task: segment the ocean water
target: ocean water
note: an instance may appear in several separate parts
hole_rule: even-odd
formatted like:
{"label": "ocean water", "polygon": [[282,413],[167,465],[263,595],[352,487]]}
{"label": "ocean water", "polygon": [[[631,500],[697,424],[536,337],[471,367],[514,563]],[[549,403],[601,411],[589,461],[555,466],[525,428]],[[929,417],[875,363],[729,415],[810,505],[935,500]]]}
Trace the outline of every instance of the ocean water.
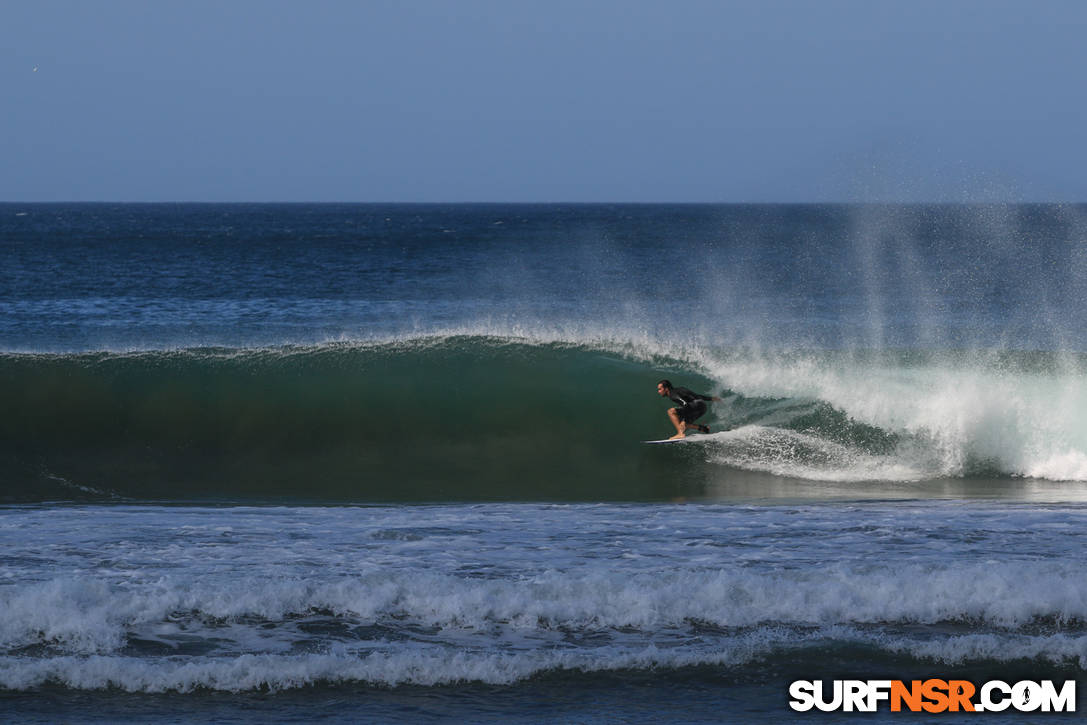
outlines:
{"label": "ocean water", "polygon": [[[797,679],[1085,680],[1087,643],[1087,206],[957,206],[0,204],[0,720],[18,722],[214,721],[777,722],[815,718],[789,710],[788,684]],[[672,434],[655,384],[661,377],[722,398],[705,417],[714,432],[665,447],[642,444]],[[818,715],[820,721],[917,719],[882,711]],[[1053,718],[1006,712],[983,720],[1026,723]]]}

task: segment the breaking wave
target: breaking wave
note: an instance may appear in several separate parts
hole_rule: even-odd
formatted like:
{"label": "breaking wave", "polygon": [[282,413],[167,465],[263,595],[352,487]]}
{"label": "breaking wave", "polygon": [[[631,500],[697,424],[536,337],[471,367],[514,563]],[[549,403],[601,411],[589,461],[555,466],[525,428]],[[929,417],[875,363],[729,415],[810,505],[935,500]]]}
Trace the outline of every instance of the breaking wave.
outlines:
{"label": "breaking wave", "polygon": [[[789,352],[696,346],[681,351],[630,341],[453,334],[381,341],[254,349],[203,348],[166,351],[1,355],[0,392],[6,403],[0,449],[8,501],[126,498],[184,500],[213,498],[282,497],[361,501],[472,500],[656,500],[694,491],[727,467],[821,481],[915,481],[946,477],[1024,477],[1063,481],[1087,481],[1087,376],[1082,359],[1054,354]],[[671,434],[663,402],[653,393],[656,380],[665,375],[686,386],[723,397],[706,419],[716,432],[683,446],[645,447],[638,442]],[[677,464],[690,474],[676,477]]]}

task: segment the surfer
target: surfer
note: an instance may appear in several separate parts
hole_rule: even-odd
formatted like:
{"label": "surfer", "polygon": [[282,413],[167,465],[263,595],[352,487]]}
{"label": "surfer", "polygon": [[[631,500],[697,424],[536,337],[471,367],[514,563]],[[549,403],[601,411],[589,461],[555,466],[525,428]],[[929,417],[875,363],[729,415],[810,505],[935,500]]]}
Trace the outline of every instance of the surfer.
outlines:
{"label": "surfer", "polygon": [[710,433],[709,426],[693,423],[708,411],[705,401],[721,402],[721,398],[714,396],[709,396],[698,394],[684,387],[674,387],[669,380],[663,379],[657,383],[657,391],[660,396],[668,398],[679,405],[668,410],[668,416],[678,432],[671,439],[685,438],[687,429],[695,429],[702,433]]}

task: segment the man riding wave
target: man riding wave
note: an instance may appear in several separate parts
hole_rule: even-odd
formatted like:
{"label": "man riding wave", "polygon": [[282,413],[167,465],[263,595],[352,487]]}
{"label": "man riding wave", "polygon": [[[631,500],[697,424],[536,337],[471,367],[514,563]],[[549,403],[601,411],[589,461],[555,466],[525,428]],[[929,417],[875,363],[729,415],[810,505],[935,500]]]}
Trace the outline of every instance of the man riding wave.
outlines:
{"label": "man riding wave", "polygon": [[677,433],[669,439],[685,438],[687,429],[695,429],[702,433],[710,433],[709,426],[693,423],[707,412],[706,401],[720,402],[722,398],[698,394],[684,387],[676,387],[666,378],[657,383],[657,393],[675,402],[677,406],[668,410],[668,417],[676,428]]}

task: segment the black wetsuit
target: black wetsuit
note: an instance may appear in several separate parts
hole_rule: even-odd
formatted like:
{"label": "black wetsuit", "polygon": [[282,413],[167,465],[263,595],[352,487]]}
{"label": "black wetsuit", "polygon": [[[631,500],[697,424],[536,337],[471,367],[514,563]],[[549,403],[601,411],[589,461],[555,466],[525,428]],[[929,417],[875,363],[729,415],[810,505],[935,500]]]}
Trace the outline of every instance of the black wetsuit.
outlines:
{"label": "black wetsuit", "polygon": [[701,395],[682,387],[675,387],[670,389],[668,397],[677,404],[677,412],[681,422],[692,423],[707,412],[706,402],[714,399],[710,396]]}

